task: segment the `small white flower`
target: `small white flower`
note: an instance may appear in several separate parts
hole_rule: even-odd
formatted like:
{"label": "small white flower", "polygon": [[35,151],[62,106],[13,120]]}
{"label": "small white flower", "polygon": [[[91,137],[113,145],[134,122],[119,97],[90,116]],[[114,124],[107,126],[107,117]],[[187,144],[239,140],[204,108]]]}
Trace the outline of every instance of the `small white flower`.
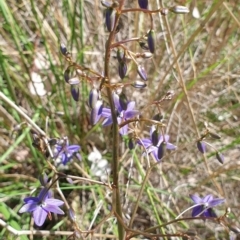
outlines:
{"label": "small white flower", "polygon": [[91,167],[90,170],[93,176],[99,177],[101,181],[106,182],[108,178],[108,176],[111,170],[109,166],[108,162],[106,159],[102,159],[102,155],[101,154],[97,149],[96,147],[93,147],[93,151],[88,155],[88,159],[91,163]]}

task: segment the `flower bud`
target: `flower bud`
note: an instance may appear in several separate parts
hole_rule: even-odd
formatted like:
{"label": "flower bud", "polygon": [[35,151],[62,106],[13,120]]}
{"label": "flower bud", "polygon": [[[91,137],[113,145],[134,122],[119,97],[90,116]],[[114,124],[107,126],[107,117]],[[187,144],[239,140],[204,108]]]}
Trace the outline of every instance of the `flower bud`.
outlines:
{"label": "flower bud", "polygon": [[147,85],[147,84],[141,81],[136,80],[132,85],[134,88],[141,89],[145,88]]}
{"label": "flower bud", "polygon": [[70,76],[69,77],[70,73],[70,68],[67,68],[64,72],[64,79],[67,84],[69,82]]}
{"label": "flower bud", "polygon": [[106,1],[104,1],[102,0],[101,3],[104,7],[110,8],[112,5],[113,4]]}
{"label": "flower bud", "polygon": [[68,212],[70,219],[74,222],[76,222],[77,218],[75,213],[73,209],[71,208],[69,208]]}
{"label": "flower bud", "polygon": [[141,48],[145,50],[149,50],[148,44],[147,43],[145,39],[142,39],[138,41],[139,44]]}
{"label": "flower bud", "polygon": [[103,103],[102,100],[98,100],[94,108],[92,109],[90,119],[92,125],[95,125],[99,120],[101,116],[103,107]]}
{"label": "flower bud", "polygon": [[149,8],[148,7],[148,0],[138,0],[138,5],[139,3],[140,8],[145,9]]}
{"label": "flower bud", "polygon": [[96,105],[99,98],[99,94],[97,89],[93,88],[94,89],[91,89],[89,96],[89,106],[92,108],[94,108]]}
{"label": "flower bud", "polygon": [[147,81],[147,74],[143,66],[139,65],[138,66],[137,71],[140,77],[145,81]]}
{"label": "flower bud", "polygon": [[131,137],[128,142],[128,148],[131,150],[135,149],[134,148],[134,143]]}
{"label": "flower bud", "polygon": [[117,53],[117,59],[119,63],[125,62],[126,58],[125,55],[125,51],[124,51],[120,48],[118,48]]}
{"label": "flower bud", "polygon": [[119,62],[118,68],[118,72],[121,79],[122,79],[126,76],[127,70],[127,64],[124,62],[120,63]]}
{"label": "flower bud", "polygon": [[141,56],[142,58],[147,59],[152,58],[153,54],[152,56],[152,53],[148,52],[144,52]]}
{"label": "flower bud", "polygon": [[79,100],[79,89],[78,85],[71,85],[71,94],[74,100],[77,101]]}
{"label": "flower bud", "polygon": [[197,146],[198,150],[202,153],[205,153],[206,151],[206,144],[202,141],[197,141]]}
{"label": "flower bud", "polygon": [[212,138],[220,140],[218,139],[221,139],[221,136],[215,133],[209,131],[209,134]]}
{"label": "flower bud", "polygon": [[168,9],[172,12],[178,14],[185,14],[189,13],[189,9],[187,7],[183,6],[175,6],[171,8]]}
{"label": "flower bud", "polygon": [[148,33],[147,37],[148,47],[150,52],[153,53],[155,52],[155,33],[153,29],[151,29]]}
{"label": "flower bud", "polygon": [[60,43],[60,50],[62,54],[62,55],[66,56],[68,53],[67,49],[64,43]]}
{"label": "flower bud", "polygon": [[160,146],[158,148],[158,159],[161,160],[165,154],[166,152],[166,142],[162,141],[164,142],[161,142]]}
{"label": "flower bud", "polygon": [[119,103],[122,109],[122,110],[126,110],[128,105],[128,101],[126,95],[123,93],[122,92],[119,96]]}
{"label": "flower bud", "polygon": [[74,77],[70,79],[69,79],[68,83],[71,85],[78,85],[80,82],[78,77]]}
{"label": "flower bud", "polygon": [[224,157],[220,152],[216,152],[216,157],[218,161],[222,164],[224,163]]}
{"label": "flower bud", "polygon": [[113,30],[115,22],[116,10],[112,8],[107,8],[106,11],[105,20],[106,26],[109,32],[111,32]]}

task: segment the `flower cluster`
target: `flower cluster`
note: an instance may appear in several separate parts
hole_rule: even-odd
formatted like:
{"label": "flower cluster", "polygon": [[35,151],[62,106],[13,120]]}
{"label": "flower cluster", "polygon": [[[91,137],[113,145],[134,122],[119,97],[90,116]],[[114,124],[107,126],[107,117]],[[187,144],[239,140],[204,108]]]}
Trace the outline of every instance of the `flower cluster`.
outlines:
{"label": "flower cluster", "polygon": [[57,163],[59,163],[59,162],[64,165],[65,165],[70,161],[72,160],[74,156],[78,159],[81,160],[81,155],[79,154],[80,146],[78,145],[69,145],[68,138],[65,137],[65,138],[59,141],[55,147],[55,153],[54,158],[55,158]]}
{"label": "flower cluster", "polygon": [[150,132],[150,138],[139,139],[137,142],[139,145],[143,146],[146,151],[144,151],[148,154],[152,153],[155,160],[160,161],[164,155],[165,151],[165,149],[171,150],[175,150],[176,148],[176,146],[169,142],[170,137],[168,136],[170,135],[159,135],[155,126],[152,126]]}
{"label": "flower cluster", "polygon": [[[115,93],[113,93],[113,98],[117,114],[117,118],[118,124],[120,124],[127,120],[135,117],[140,114],[138,110],[134,110],[135,106],[135,102],[133,101],[128,102],[123,96],[123,98],[119,97],[120,96]],[[109,108],[103,108],[102,113],[102,117],[105,118],[102,124],[104,126],[108,126],[112,124],[112,118],[111,109]],[[128,134],[128,124],[125,124],[121,129],[120,127],[119,133],[123,136]]]}

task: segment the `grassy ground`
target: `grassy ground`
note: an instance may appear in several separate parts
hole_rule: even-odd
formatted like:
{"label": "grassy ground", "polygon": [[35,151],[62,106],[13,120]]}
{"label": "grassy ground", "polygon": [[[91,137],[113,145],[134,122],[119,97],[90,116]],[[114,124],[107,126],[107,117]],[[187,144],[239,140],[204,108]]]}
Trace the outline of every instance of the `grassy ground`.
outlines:
{"label": "grassy ground", "polygon": [[[170,136],[171,143],[178,146],[178,150],[172,154],[150,171],[147,160],[141,156],[142,149],[138,147],[130,152],[123,141],[120,145],[121,154],[119,182],[123,205],[124,221],[128,223],[146,173],[150,174],[142,193],[133,228],[143,231],[147,228],[169,222],[193,204],[188,195],[197,193],[201,196],[209,194],[226,199],[225,204],[217,208],[218,216],[224,215],[227,206],[232,210],[227,221],[239,225],[239,203],[240,194],[239,185],[239,152],[240,132],[239,123],[240,113],[239,109],[240,99],[239,59],[240,51],[239,39],[240,19],[239,15],[240,5],[237,0],[227,1],[218,0],[206,1],[166,1],[166,8],[179,4],[185,4],[190,10],[190,14],[180,15],[169,13],[166,18],[156,13],[153,18],[156,35],[156,51],[153,58],[141,62],[148,73],[148,87],[141,91],[128,86],[124,90],[129,99],[136,101],[137,108],[145,118],[150,118],[160,110],[165,119],[166,131]],[[82,162],[75,161],[62,171],[68,174],[97,179],[91,171],[91,162],[86,158],[94,146],[100,151],[105,159],[111,161],[112,145],[111,128],[102,128],[100,124],[93,127],[90,123],[89,117],[90,109],[87,103],[91,85],[83,79],[80,85],[80,99],[77,103],[72,100],[69,86],[65,83],[63,75],[67,63],[59,50],[60,41],[65,43],[74,60],[79,64],[103,73],[105,44],[108,35],[104,22],[104,8],[97,0],[87,1],[76,0],[68,1],[20,0],[0,0],[0,90],[52,137],[68,136],[70,142],[81,146]],[[44,170],[51,175],[50,171],[43,155],[32,146],[32,139],[28,127],[10,138],[14,126],[26,120],[5,102],[0,100],[0,200],[0,218],[16,229],[33,229],[33,222],[29,214],[19,214],[18,211],[23,203],[23,198],[29,195],[32,190],[39,186],[38,177]],[[60,186],[68,202],[75,211],[80,229],[87,231],[93,220],[93,228],[109,213],[111,201],[109,188],[80,181],[72,184],[63,179]],[[216,223],[197,220],[175,223],[158,229],[155,233],[174,233],[192,230],[196,232],[194,239],[229,239],[229,228]],[[150,26],[148,14],[128,12],[122,18],[124,27],[115,37],[119,40],[142,36],[147,32]],[[221,140],[207,139],[215,148],[208,147],[208,153],[203,156],[196,147],[196,141],[205,130],[205,122],[211,131],[221,135]],[[95,231],[95,239],[117,239],[117,228],[114,218],[110,218]],[[42,229],[48,230],[73,231],[71,223],[66,215],[46,222]],[[115,51],[112,52],[110,64],[112,81],[119,81]],[[132,60],[128,65],[128,73],[125,82],[139,79],[135,65]],[[159,108],[151,104],[155,100],[161,99],[169,91],[174,91],[173,100],[164,101]],[[141,138],[149,136],[149,124],[142,124],[138,126],[137,136]],[[12,239],[12,234],[3,227],[0,227],[0,239]],[[50,237],[25,236],[18,239],[67,239],[59,236]],[[125,45],[133,52],[143,52],[135,41]],[[214,148],[224,154],[225,158],[223,166],[217,161]],[[161,7],[159,0],[149,0],[151,10]],[[137,1],[126,1],[125,8],[137,7]],[[189,210],[182,216],[187,217],[191,215]],[[156,162],[150,158],[151,163]]]}

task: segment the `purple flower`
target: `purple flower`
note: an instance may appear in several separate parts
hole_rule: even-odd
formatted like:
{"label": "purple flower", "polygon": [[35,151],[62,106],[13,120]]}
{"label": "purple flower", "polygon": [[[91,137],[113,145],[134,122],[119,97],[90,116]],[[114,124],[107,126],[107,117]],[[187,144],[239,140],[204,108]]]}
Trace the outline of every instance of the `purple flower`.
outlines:
{"label": "purple flower", "polygon": [[75,156],[79,159],[81,159],[81,157],[79,153],[77,152],[80,150],[80,146],[78,145],[69,145],[68,139],[66,138],[64,138],[63,141],[59,141],[59,142],[56,146],[55,153],[56,151],[55,157],[56,159],[59,158],[61,159],[61,163],[64,165],[65,165]]}
{"label": "purple flower", "polygon": [[175,150],[176,148],[176,146],[171,143],[169,143],[169,135],[158,135],[156,131],[156,127],[154,126],[152,126],[150,132],[150,139],[148,138],[142,139],[137,141],[137,143],[145,148],[148,154],[152,153],[154,157],[157,161],[160,161],[163,156],[164,148],[168,149],[169,150]]}
{"label": "purple flower", "polygon": [[[132,118],[138,115],[139,113],[139,111],[138,110],[134,110],[135,106],[135,102],[133,101],[127,102],[122,99],[116,94],[114,92],[113,97],[115,106],[117,113],[117,118],[118,124],[120,124],[127,120]],[[107,108],[103,108],[102,113],[102,117],[106,118],[105,119],[102,124],[104,126],[108,126],[112,124],[112,120],[111,109]],[[127,124],[120,128],[119,133],[124,136],[128,134],[128,124]]]}
{"label": "purple flower", "polygon": [[48,215],[50,216],[50,213],[63,214],[65,213],[58,207],[64,204],[64,202],[60,200],[52,198],[49,198],[48,191],[45,187],[44,189],[42,189],[37,197],[28,197],[24,199],[25,204],[23,205],[19,211],[19,213],[29,212],[33,214],[34,221],[37,226],[42,226]]}
{"label": "purple flower", "polygon": [[190,197],[197,206],[194,207],[192,213],[192,217],[202,216],[203,217],[217,217],[217,216],[212,208],[224,202],[226,200],[222,198],[212,198],[214,197],[210,194],[201,199],[198,195],[190,195]]}

